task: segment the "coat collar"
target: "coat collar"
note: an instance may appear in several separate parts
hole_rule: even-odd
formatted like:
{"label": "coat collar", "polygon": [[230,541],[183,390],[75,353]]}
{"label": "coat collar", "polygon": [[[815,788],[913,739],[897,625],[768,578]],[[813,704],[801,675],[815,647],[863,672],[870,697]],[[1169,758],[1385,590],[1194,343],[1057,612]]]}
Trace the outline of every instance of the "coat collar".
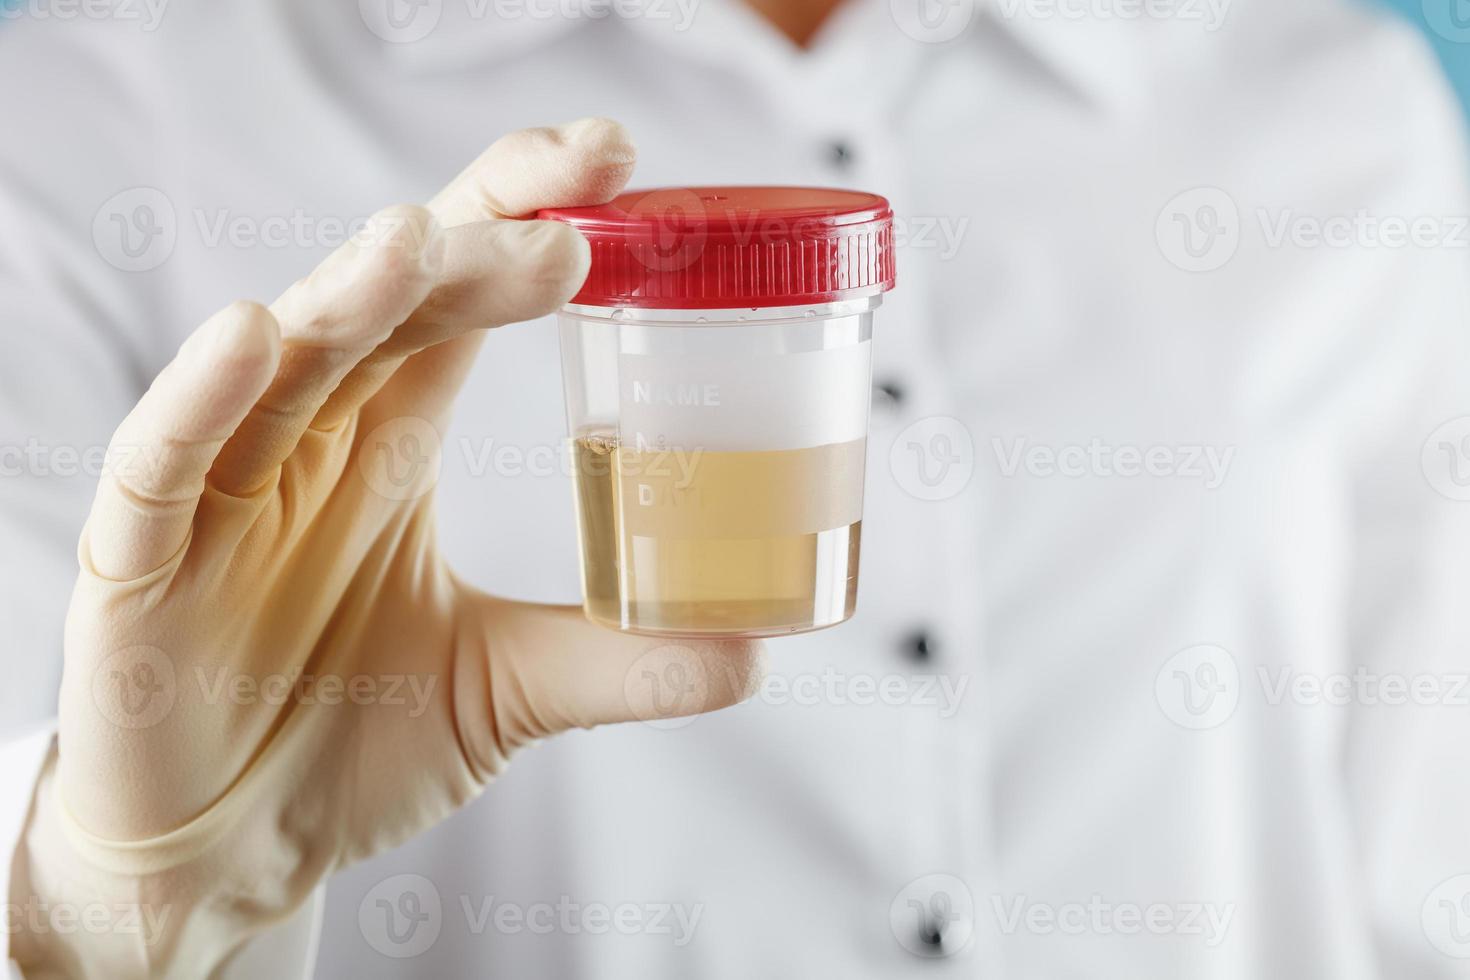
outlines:
{"label": "coat collar", "polygon": [[[855,85],[877,87],[952,46],[1011,45],[1081,101],[1106,105],[1139,99],[1147,78],[1142,66],[1168,34],[1217,30],[1243,0],[847,0],[808,50],[798,50],[739,0],[360,0],[361,15],[393,64],[412,73],[456,72],[511,58],[531,57],[573,32],[631,30],[662,45],[672,57],[731,67],[777,86],[802,80],[824,70]],[[1177,12],[1169,17],[1135,15],[1129,12],[1171,5]],[[396,12],[396,20],[384,21],[384,13]]]}

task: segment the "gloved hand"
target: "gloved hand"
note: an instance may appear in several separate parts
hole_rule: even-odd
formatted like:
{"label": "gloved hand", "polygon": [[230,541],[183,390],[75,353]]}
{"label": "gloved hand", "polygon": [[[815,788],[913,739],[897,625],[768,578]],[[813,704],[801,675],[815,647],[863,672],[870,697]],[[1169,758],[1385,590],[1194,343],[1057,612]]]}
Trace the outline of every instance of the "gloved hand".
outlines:
{"label": "gloved hand", "polygon": [[[189,339],[115,434],[106,474],[80,544],[81,573],[68,617],[58,753],[42,777],[11,887],[60,903],[125,902],[169,910],[164,932],[150,947],[137,935],[20,934],[12,952],[30,974],[100,977],[207,977],[252,935],[291,914],[331,870],[383,850],[432,825],[477,795],[519,746],[570,728],[720,708],[754,693],[762,652],[752,643],[670,642],[619,635],[587,624],[578,610],[498,600],[458,582],[435,547],[431,460],[404,460],[440,432],[487,327],[547,315],[575,294],[588,270],[588,246],[574,230],[558,223],[510,219],[547,207],[603,203],[621,191],[635,154],[621,126],[587,119],[561,128],[523,131],[502,138],[425,207],[392,207],[268,308],[241,301],[213,316]],[[642,679],[674,666],[695,685],[672,699]]]}

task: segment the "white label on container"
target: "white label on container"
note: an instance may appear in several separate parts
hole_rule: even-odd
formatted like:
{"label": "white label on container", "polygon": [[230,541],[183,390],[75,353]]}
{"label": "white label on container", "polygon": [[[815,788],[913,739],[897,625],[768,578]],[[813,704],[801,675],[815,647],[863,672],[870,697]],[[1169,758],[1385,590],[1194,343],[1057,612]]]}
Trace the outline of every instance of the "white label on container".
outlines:
{"label": "white label on container", "polygon": [[799,449],[849,441],[866,437],[871,385],[871,341],[820,351],[746,357],[687,353],[619,355],[620,437],[623,446],[636,450],[671,449],[734,451]]}

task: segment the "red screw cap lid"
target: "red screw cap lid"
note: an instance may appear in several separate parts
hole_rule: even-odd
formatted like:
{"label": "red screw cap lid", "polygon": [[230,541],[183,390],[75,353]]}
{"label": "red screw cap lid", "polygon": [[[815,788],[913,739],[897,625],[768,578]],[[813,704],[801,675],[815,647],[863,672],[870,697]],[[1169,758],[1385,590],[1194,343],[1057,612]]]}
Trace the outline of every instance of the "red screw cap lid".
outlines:
{"label": "red screw cap lid", "polygon": [[861,192],[820,188],[731,186],[670,188],[625,192],[606,205],[540,210],[538,218],[566,221],[591,241],[591,268],[585,284],[571,302],[582,305],[704,309],[793,306],[867,297],[892,289],[895,279],[891,207],[883,197]]}

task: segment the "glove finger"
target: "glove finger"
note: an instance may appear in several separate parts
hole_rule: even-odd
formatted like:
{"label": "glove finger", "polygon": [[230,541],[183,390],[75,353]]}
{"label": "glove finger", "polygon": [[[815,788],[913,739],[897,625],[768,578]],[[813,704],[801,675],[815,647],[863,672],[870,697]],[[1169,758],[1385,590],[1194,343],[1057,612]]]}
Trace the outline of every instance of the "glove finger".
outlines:
{"label": "glove finger", "polygon": [[586,274],[588,262],[587,242],[569,226],[557,222],[491,220],[458,226],[445,231],[445,261],[438,281],[421,306],[342,381],[312,423],[313,428],[333,429],[359,408],[414,354],[473,331],[541,317],[559,307],[576,292]]}
{"label": "glove finger", "polygon": [[765,646],[756,640],[714,640],[648,637],[620,633],[589,623],[579,608],[514,602],[479,594],[466,594],[462,630],[455,652],[455,710],[461,741],[473,771],[483,780],[499,771],[510,754],[519,746],[566,730],[634,720],[654,722],[713,711],[740,703],[755,695],[765,675]]}
{"label": "glove finger", "polygon": [[187,538],[206,477],[221,448],[265,390],[276,371],[281,353],[280,331],[275,320],[266,308],[242,301],[214,315],[191,336],[118,429],[109,449],[108,462],[83,538],[82,560],[96,575],[120,581],[138,578],[160,567],[180,549]]}
{"label": "glove finger", "polygon": [[324,403],[356,365],[403,323],[430,293],[444,261],[444,238],[430,214],[423,208],[403,206],[383,210],[369,222],[366,233],[343,245],[304,279],[291,286],[272,306],[285,342],[276,377],[222,451],[210,476],[211,485],[231,495],[249,495],[271,480],[294,451]]}
{"label": "glove finger", "polygon": [[[594,205],[607,202],[620,193],[633,171],[637,153],[625,128],[612,120],[591,118],[552,128],[521,130],[497,141],[428,205],[446,227],[488,218],[525,216],[544,208]],[[382,383],[380,418],[412,415],[438,421],[446,415],[472,365],[485,333],[473,330],[412,355],[402,367]],[[556,309],[580,288],[588,269],[585,242],[577,245],[580,261],[572,263],[570,235],[582,237],[567,228],[542,245],[565,256],[566,264],[557,266],[566,276],[524,282],[519,319],[530,319]]]}
{"label": "glove finger", "polygon": [[427,207],[446,228],[484,219],[522,217],[547,207],[565,207],[603,203],[617,196],[631,175],[637,153],[624,127],[612,120],[587,117],[561,126],[525,129],[502,136],[443,189]]}

